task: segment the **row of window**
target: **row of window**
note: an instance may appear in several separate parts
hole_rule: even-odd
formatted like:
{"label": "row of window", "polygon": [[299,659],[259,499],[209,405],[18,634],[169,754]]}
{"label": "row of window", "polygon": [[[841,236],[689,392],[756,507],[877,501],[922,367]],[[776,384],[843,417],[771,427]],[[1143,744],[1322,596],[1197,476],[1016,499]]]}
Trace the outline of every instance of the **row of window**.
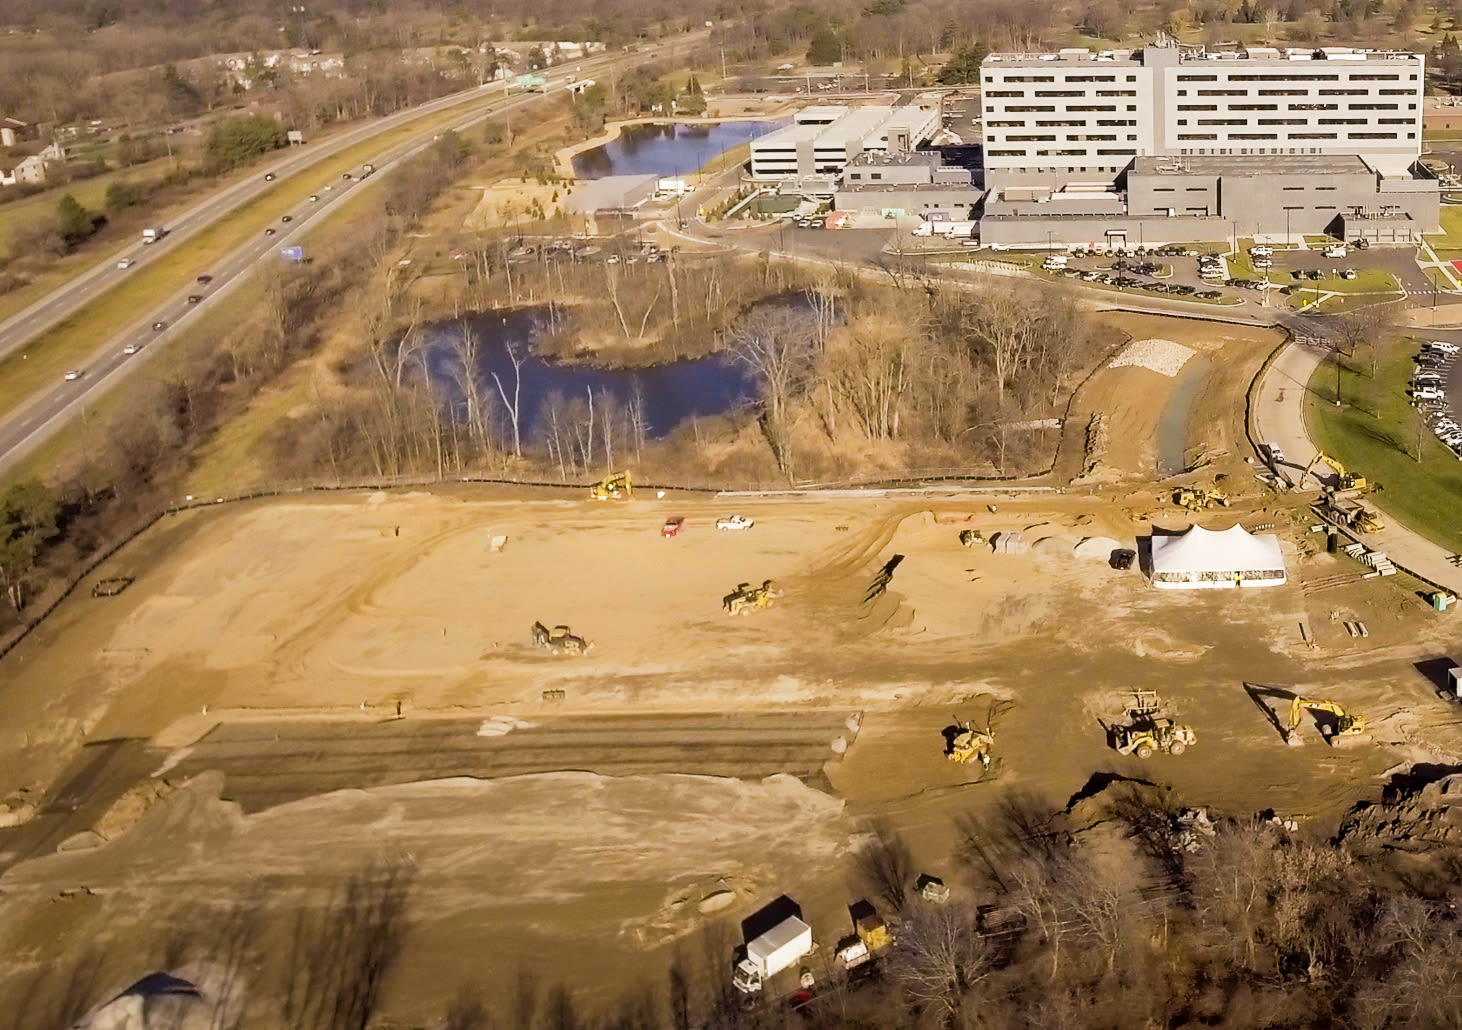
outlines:
{"label": "row of window", "polygon": [[[1328,73],[1300,73],[1281,71],[1270,73],[1228,73],[1225,82],[1342,82],[1340,74]],[[1346,81],[1401,81],[1401,75],[1397,73],[1372,73],[1350,72]],[[1179,73],[1176,80],[1180,82],[1219,82],[1219,76],[1215,74],[1191,74]],[[1409,81],[1415,81],[1417,77],[1414,73],[1409,76]]]}
{"label": "row of window", "polygon": [[[1347,132],[1344,138],[1351,140],[1399,140],[1399,134],[1395,132]],[[1281,138],[1277,133],[1228,133],[1225,138],[1233,140],[1277,140]],[[1293,140],[1308,139],[1321,139],[1334,140],[1340,137],[1334,132],[1318,132],[1316,133],[1289,133],[1285,138]],[[1178,133],[1177,138],[1181,141],[1206,140],[1215,140],[1219,138],[1216,133]],[[1414,134],[1408,134],[1408,138],[1414,138]]]}

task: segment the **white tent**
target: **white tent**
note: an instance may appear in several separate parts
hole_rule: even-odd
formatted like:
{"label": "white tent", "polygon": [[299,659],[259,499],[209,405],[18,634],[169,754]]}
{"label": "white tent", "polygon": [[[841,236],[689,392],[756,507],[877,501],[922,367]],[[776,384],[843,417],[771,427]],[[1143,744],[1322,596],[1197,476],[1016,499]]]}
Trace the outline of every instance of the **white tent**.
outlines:
{"label": "white tent", "polygon": [[1276,586],[1287,582],[1278,538],[1272,534],[1252,535],[1238,525],[1222,531],[1209,531],[1195,525],[1183,534],[1174,536],[1153,536],[1151,540],[1153,583],[1156,587],[1174,589],[1218,588]]}

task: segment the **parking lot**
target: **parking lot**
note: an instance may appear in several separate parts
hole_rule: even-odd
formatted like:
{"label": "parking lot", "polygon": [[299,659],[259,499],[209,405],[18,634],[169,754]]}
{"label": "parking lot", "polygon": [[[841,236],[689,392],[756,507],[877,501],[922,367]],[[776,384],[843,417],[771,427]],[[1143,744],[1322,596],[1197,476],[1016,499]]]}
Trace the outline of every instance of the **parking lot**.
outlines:
{"label": "parking lot", "polygon": [[1457,419],[1457,413],[1449,395],[1455,397],[1461,384],[1456,373],[1457,356],[1462,347],[1449,341],[1435,340],[1424,345],[1415,357],[1415,366],[1410,385],[1412,402],[1436,437],[1457,456],[1462,459],[1462,426]]}

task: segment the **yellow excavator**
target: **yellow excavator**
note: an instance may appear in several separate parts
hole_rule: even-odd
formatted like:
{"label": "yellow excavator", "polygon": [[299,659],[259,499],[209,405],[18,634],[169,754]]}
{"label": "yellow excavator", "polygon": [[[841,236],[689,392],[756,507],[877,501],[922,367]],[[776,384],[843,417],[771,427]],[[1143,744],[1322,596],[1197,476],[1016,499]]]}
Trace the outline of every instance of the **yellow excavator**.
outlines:
{"label": "yellow excavator", "polygon": [[1355,742],[1365,738],[1367,733],[1366,722],[1363,716],[1346,712],[1339,704],[1331,701],[1296,696],[1292,699],[1288,724],[1283,731],[1286,743],[1292,746],[1301,746],[1304,742],[1298,731],[1305,711],[1320,712],[1333,716],[1334,724],[1322,723],[1321,730],[1328,743],[1334,745]]}
{"label": "yellow excavator", "polygon": [[600,501],[615,499],[629,499],[632,495],[632,487],[630,473],[626,471],[613,474],[591,486],[591,495],[595,501]]}
{"label": "yellow excavator", "polygon": [[781,596],[781,592],[773,589],[771,580],[766,580],[760,586],[754,587],[748,583],[739,584],[735,591],[723,597],[723,608],[729,615],[748,614],[752,611],[771,607],[777,598]]}
{"label": "yellow excavator", "polygon": [[1367,489],[1368,483],[1364,476],[1347,470],[1344,465],[1334,458],[1320,451],[1306,467],[1297,480],[1297,489],[1303,489],[1306,480],[1317,466],[1322,463],[1329,465],[1337,475],[1337,489],[1344,491],[1352,490],[1363,491]]}

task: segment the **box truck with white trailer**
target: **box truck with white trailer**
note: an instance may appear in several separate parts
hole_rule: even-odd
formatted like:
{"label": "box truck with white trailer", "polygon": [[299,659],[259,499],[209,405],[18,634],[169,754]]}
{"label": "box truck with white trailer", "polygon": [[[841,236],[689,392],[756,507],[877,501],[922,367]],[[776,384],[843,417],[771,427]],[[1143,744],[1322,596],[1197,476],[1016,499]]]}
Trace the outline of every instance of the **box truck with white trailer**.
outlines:
{"label": "box truck with white trailer", "polygon": [[746,956],[736,966],[733,978],[733,987],[746,994],[753,994],[761,991],[769,979],[793,965],[814,950],[811,928],[799,918],[790,916],[746,943]]}

